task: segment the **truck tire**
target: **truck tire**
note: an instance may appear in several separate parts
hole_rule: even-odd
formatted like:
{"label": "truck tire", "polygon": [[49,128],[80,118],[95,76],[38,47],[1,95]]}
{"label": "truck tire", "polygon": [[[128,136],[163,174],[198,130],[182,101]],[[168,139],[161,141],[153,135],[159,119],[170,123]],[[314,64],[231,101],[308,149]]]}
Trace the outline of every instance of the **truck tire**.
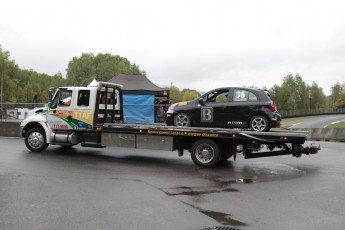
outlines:
{"label": "truck tire", "polygon": [[191,152],[191,156],[194,163],[198,166],[207,168],[208,167],[212,167],[218,163],[221,159],[220,149],[218,145],[213,141],[208,139],[202,139],[197,141],[192,145]]}
{"label": "truck tire", "polygon": [[231,148],[230,150],[230,146],[223,145],[221,148],[220,157],[219,163],[221,163],[225,162],[230,158],[233,156],[233,152]]}
{"label": "truck tire", "polygon": [[33,152],[41,152],[45,150],[48,146],[50,144],[47,144],[46,139],[45,131],[39,128],[33,128],[26,133],[25,138],[25,143],[27,148]]}

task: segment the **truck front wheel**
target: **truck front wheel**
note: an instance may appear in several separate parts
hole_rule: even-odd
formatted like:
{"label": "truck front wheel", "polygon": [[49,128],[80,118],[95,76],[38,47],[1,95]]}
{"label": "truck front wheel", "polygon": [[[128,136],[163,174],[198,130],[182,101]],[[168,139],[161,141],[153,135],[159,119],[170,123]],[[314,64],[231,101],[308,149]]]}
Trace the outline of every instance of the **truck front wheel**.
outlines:
{"label": "truck front wheel", "polygon": [[33,128],[26,133],[25,138],[25,143],[27,148],[33,152],[40,152],[45,150],[48,146],[47,142],[46,141],[45,131],[39,128]]}
{"label": "truck front wheel", "polygon": [[218,163],[220,160],[220,149],[218,145],[213,141],[208,139],[203,139],[196,141],[192,146],[191,151],[191,155],[193,162],[197,165],[201,167],[211,167]]}

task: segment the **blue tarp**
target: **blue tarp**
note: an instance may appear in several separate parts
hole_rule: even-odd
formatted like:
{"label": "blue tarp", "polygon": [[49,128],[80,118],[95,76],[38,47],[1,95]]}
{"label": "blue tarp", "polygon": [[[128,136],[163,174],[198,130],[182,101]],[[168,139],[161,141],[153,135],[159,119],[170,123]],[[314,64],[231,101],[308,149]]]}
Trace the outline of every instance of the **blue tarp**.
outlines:
{"label": "blue tarp", "polygon": [[126,124],[145,123],[154,123],[154,95],[146,95],[128,94],[124,94],[123,97],[123,103],[124,121]]}

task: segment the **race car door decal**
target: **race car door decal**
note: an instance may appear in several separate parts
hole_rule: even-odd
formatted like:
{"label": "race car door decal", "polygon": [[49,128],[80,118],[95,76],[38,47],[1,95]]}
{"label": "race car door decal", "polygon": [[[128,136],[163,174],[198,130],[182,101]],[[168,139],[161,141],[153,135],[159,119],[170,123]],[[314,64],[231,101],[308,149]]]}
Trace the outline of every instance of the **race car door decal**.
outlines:
{"label": "race car door decal", "polygon": [[213,108],[211,107],[202,107],[201,110],[201,121],[204,122],[213,122]]}

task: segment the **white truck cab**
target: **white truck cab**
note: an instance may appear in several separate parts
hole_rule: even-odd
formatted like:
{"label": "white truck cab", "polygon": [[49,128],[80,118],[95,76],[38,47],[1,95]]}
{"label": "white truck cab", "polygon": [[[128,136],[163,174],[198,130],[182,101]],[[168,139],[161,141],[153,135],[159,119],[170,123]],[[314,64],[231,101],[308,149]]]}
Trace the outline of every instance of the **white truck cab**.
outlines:
{"label": "white truck cab", "polygon": [[54,95],[49,103],[47,108],[40,113],[33,115],[22,121],[21,126],[21,134],[26,140],[26,144],[29,149],[33,151],[43,151],[50,144],[56,144],[64,146],[71,146],[77,144],[82,141],[80,133],[87,131],[92,131],[95,125],[99,125],[105,123],[122,123],[123,118],[122,107],[122,98],[121,85],[111,83],[99,82],[91,84],[86,87],[61,87],[57,89]]}

